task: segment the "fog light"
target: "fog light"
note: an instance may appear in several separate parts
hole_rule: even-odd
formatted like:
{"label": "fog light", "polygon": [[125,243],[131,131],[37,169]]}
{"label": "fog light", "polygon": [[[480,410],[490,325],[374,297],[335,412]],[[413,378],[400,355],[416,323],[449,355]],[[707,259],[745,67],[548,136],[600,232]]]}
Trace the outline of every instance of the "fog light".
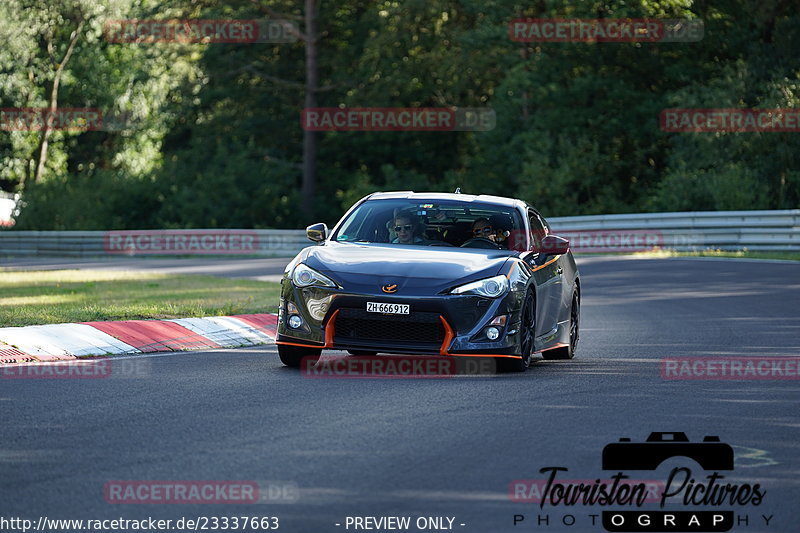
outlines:
{"label": "fog light", "polygon": [[302,326],[303,322],[302,318],[297,315],[293,315],[289,317],[288,324],[290,328],[296,329]]}
{"label": "fog light", "polygon": [[498,328],[494,327],[490,327],[485,330],[486,337],[490,340],[494,340],[498,339],[500,335],[500,331]]}

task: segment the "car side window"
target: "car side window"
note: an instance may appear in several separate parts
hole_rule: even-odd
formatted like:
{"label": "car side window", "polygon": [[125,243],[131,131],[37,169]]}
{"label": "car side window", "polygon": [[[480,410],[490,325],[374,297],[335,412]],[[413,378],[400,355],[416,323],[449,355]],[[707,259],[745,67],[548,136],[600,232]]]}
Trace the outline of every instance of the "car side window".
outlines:
{"label": "car side window", "polygon": [[528,215],[529,215],[531,242],[532,250],[538,252],[541,248],[542,240],[546,234],[545,228],[540,218],[535,212],[529,211]]}

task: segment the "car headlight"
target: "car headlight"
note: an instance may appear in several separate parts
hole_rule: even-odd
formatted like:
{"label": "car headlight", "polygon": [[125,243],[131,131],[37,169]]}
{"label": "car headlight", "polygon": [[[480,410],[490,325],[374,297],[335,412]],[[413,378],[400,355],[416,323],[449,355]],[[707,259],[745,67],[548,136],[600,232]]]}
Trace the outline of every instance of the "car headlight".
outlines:
{"label": "car headlight", "polygon": [[506,293],[509,287],[508,279],[502,274],[497,276],[469,283],[458,287],[452,290],[450,294],[473,294],[492,298],[496,298]]}
{"label": "car headlight", "polygon": [[302,288],[312,286],[336,287],[336,285],[331,279],[302,263],[299,263],[294,269],[292,273],[292,281],[295,286]]}

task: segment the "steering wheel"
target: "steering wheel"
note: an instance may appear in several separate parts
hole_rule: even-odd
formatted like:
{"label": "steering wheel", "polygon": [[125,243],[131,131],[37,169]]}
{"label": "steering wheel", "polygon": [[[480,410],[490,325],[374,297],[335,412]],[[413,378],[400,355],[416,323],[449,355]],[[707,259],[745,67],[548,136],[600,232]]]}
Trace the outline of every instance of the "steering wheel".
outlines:
{"label": "steering wheel", "polygon": [[468,240],[461,245],[461,247],[477,248],[490,249],[502,249],[502,247],[489,239],[481,237],[476,237]]}

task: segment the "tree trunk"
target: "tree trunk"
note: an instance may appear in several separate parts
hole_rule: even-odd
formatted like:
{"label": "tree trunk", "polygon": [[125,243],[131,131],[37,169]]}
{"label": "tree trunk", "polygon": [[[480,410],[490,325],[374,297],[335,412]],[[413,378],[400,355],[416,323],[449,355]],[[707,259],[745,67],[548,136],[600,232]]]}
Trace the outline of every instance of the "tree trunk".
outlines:
{"label": "tree trunk", "polygon": [[[84,20],[80,20],[78,25],[71,35],[68,47],[63,59],[58,63],[55,74],[50,94],[48,113],[55,113],[58,108],[58,93],[62,76],[65,68],[70,59],[81,32],[84,25]],[[33,177],[34,182],[40,181],[44,173],[46,164],[50,137],[52,132],[50,121],[45,117],[44,127],[37,150],[38,156],[38,160],[35,173]]]}
{"label": "tree trunk", "polygon": [[[305,35],[306,39],[305,46],[306,66],[305,105],[306,109],[317,107],[318,76],[317,53],[317,0],[305,0]],[[315,215],[314,200],[316,189],[316,182],[317,136],[315,131],[304,130],[303,137],[303,168],[302,191],[302,211],[308,224],[312,223]]]}

